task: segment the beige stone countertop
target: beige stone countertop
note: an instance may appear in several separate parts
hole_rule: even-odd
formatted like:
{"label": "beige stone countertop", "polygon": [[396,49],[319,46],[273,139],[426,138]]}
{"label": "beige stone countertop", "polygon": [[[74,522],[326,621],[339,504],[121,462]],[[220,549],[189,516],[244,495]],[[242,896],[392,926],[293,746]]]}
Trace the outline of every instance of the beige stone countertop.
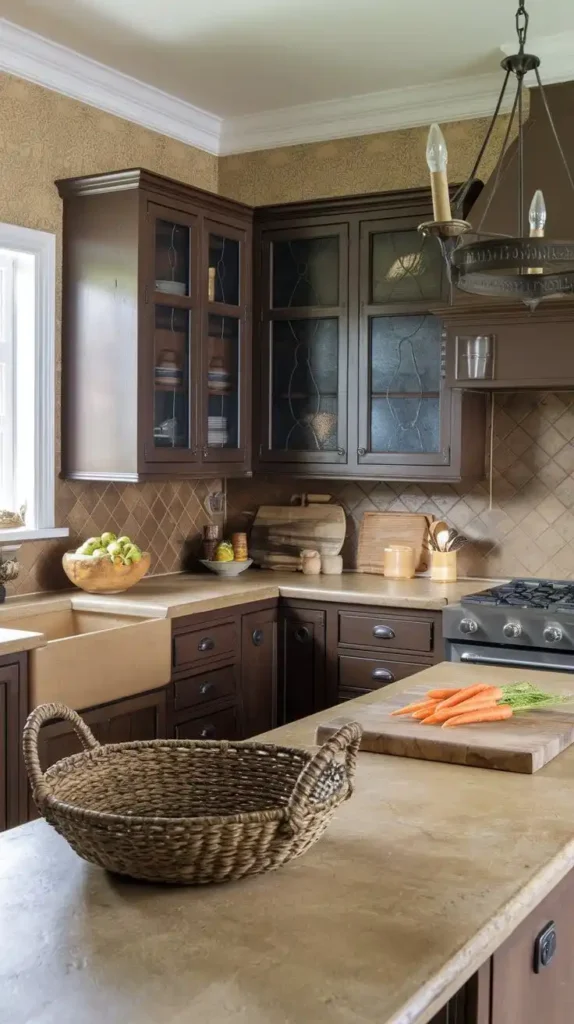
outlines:
{"label": "beige stone countertop", "polygon": [[[388,756],[359,754],[355,796],[341,808],[323,838],[303,857],[278,871],[242,882],[198,889],[162,888],[123,881],[81,861],[44,822],[35,822],[0,835],[0,1019],[15,1024],[157,1024],[182,1024],[189,1021],[231,1024],[426,1024],[574,866],[574,747],[570,748],[533,777]],[[414,684],[470,684],[476,681],[476,668],[442,663],[394,687],[406,691]],[[304,746],[312,745],[317,721],[333,718],[333,709],[270,733],[275,741]],[[541,685],[564,690],[572,688],[572,676],[532,672]],[[513,669],[481,667],[481,680],[510,681],[517,677]],[[379,690],[345,706],[379,702],[384,696]]]}
{"label": "beige stone countertop", "polygon": [[124,594],[116,595],[91,595],[76,589],[59,593],[25,596],[9,599],[0,608],[0,622],[9,620],[16,624],[19,616],[67,608],[149,617],[177,617],[208,612],[255,601],[280,597],[318,601],[438,610],[492,584],[491,580],[467,579],[448,584],[435,582],[426,577],[418,577],[412,580],[387,580],[381,576],[360,573],[346,572],[338,576],[305,576],[300,573],[280,573],[267,570],[248,570],[235,579],[223,579],[211,574],[174,574],[148,577]]}
{"label": "beige stone countertop", "polygon": [[42,633],[8,628],[0,628],[0,657],[17,653],[22,653],[38,647],[45,646],[45,638]]}

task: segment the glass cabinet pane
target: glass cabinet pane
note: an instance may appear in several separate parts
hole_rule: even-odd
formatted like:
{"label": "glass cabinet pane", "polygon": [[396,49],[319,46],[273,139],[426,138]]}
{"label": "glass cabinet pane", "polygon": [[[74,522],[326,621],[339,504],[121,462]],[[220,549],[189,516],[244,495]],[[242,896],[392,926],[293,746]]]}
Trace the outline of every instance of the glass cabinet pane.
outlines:
{"label": "glass cabinet pane", "polygon": [[209,448],[238,448],[240,444],[240,320],[234,317],[214,315],[208,316],[208,361],[207,365],[208,381],[208,421],[207,428]]}
{"label": "glass cabinet pane", "polygon": [[209,234],[208,300],[208,301],[233,305],[239,305],[240,286],[240,244],[238,240],[224,237],[219,235]]}
{"label": "glass cabinet pane", "polygon": [[444,283],[444,265],[438,241],[434,238],[424,238],[416,229],[406,231],[382,232],[373,233],[371,237],[371,275],[370,300],[372,304],[431,301],[439,301],[443,297]]}
{"label": "glass cabinet pane", "polygon": [[336,451],[338,444],[338,382],[339,318],[311,318],[272,322],[272,337],[271,447],[275,450],[312,451]]}
{"label": "glass cabinet pane", "polygon": [[185,296],[190,294],[190,265],[191,229],[185,225],[157,218],[155,232],[155,290],[168,294]]}
{"label": "glass cabinet pane", "polygon": [[438,319],[429,314],[419,316],[373,317],[370,321],[370,450],[374,452],[436,452],[440,450],[440,403],[441,325]]}
{"label": "glass cabinet pane", "polygon": [[321,238],[297,238],[286,241],[275,241],[272,246],[272,303],[274,308],[308,307],[321,306],[337,306],[339,302],[339,236],[328,236]]}
{"label": "glass cabinet pane", "polygon": [[191,327],[189,311],[162,305],[155,306],[154,355],[154,413],[153,434],[155,447],[167,448],[190,448],[190,353]]}

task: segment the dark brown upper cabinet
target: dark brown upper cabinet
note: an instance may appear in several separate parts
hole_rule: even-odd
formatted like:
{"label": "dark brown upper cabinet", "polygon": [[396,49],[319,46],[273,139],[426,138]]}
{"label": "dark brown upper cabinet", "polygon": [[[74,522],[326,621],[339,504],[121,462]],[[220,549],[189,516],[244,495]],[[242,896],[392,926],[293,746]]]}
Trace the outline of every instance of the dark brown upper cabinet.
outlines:
{"label": "dark brown upper cabinet", "polygon": [[72,479],[138,481],[160,476],[247,475],[251,468],[251,291],[252,211],[245,206],[139,169],[56,182],[64,203],[63,407],[62,474]]}
{"label": "dark brown upper cabinet", "polygon": [[449,390],[445,384],[446,336],[440,312],[449,303],[449,286],[438,241],[421,237],[417,224],[433,216],[429,190],[416,190],[264,208],[255,213],[255,263],[257,328],[254,364],[261,403],[255,415],[255,464],[263,470],[288,471],[295,475],[449,481],[484,475],[485,396]]}

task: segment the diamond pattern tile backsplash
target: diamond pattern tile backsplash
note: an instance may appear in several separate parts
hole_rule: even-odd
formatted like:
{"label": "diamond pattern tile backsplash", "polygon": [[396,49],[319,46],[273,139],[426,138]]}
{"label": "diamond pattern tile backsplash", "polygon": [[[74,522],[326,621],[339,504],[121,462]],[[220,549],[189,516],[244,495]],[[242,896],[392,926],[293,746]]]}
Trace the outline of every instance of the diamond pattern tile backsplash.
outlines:
{"label": "diamond pattern tile backsplash", "polygon": [[70,585],[61,568],[61,556],[64,551],[78,546],[81,540],[108,530],[128,535],[152,555],[151,574],[177,571],[181,566],[184,552],[198,553],[203,524],[210,522],[221,523],[222,518],[208,513],[203,504],[209,494],[222,489],[221,480],[150,483],[139,484],[91,483],[58,480],[56,491],[56,524],[70,527],[70,537],[62,541],[23,543],[17,555],[21,568],[19,578],[7,587],[9,595],[56,589]]}
{"label": "diamond pattern tile backsplash", "polygon": [[475,576],[530,576],[574,579],[574,392],[515,392],[495,394],[494,425],[493,500],[490,509],[488,477],[476,485],[460,484],[450,485],[389,483],[381,481],[338,481],[262,478],[228,482],[228,528],[247,529],[251,519],[248,514],[264,503],[288,503],[291,495],[303,491],[328,492],[345,507],[348,517],[347,537],[343,551],[345,566],[353,569],[358,531],[363,511],[426,511],[446,520],[469,537],[470,544],[459,553],[459,574]]}

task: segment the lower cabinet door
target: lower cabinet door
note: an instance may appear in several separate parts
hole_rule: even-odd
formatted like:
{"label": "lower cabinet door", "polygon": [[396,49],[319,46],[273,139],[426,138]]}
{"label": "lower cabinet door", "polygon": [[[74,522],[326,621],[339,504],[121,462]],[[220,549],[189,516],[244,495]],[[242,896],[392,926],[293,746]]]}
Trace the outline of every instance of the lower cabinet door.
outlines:
{"label": "lower cabinet door", "polygon": [[312,714],[327,705],[325,696],[326,629],[325,614],[322,610],[300,609],[287,609],[282,613],[280,622],[279,663],[279,724],[291,722]]}
{"label": "lower cabinet door", "polygon": [[200,717],[192,718],[182,722],[176,722],[174,729],[176,739],[235,740],[240,738],[239,717],[236,706],[206,714]]}
{"label": "lower cabinet door", "polygon": [[276,671],[277,633],[277,608],[262,610],[242,615],[241,651],[242,736],[248,738],[273,729],[277,723],[277,675]]}

